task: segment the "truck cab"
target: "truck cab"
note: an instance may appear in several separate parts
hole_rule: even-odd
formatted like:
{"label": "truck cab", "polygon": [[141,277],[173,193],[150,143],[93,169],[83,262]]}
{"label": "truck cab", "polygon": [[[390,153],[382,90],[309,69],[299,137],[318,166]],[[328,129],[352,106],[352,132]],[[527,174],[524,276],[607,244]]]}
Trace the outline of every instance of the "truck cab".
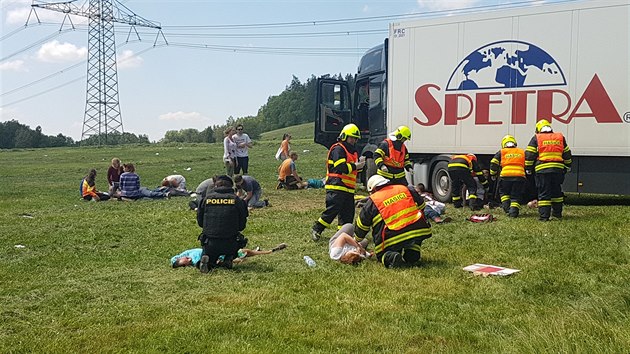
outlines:
{"label": "truck cab", "polygon": [[357,145],[357,150],[368,158],[365,171],[362,177],[364,184],[368,177],[375,173],[375,167],[372,157],[373,152],[377,145],[387,136],[386,113],[387,91],[386,81],[387,61],[387,38],[384,43],[372,48],[364,54],[360,62],[353,87],[348,81],[323,78],[318,79],[317,102],[317,109],[315,123],[315,142],[328,148],[335,143],[341,130],[346,124],[353,123],[357,125],[361,132],[361,138]]}

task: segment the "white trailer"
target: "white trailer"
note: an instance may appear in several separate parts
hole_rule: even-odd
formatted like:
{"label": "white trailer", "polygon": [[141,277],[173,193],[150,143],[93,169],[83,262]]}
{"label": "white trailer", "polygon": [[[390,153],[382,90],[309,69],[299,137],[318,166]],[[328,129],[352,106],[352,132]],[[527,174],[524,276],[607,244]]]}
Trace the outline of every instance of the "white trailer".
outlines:
{"label": "white trailer", "polygon": [[[337,126],[353,121],[364,133],[362,152],[369,156],[386,134],[401,124],[412,128],[412,140],[406,143],[414,164],[413,183],[421,182],[430,187],[439,199],[446,200],[451,196],[446,166],[449,156],[455,153],[475,153],[486,166],[492,155],[500,149],[501,138],[507,134],[514,135],[521,147],[525,147],[533,135],[536,120],[549,119],[555,131],[563,133],[574,155],[572,172],[568,174],[563,187],[568,192],[630,194],[630,0],[594,0],[564,4],[546,5],[395,23],[390,25],[389,36],[383,44],[368,51],[362,58],[353,88],[339,81],[320,79],[318,94],[319,103],[316,121],[316,141],[325,145],[331,144]],[[367,171],[367,177],[375,172],[372,165]]]}

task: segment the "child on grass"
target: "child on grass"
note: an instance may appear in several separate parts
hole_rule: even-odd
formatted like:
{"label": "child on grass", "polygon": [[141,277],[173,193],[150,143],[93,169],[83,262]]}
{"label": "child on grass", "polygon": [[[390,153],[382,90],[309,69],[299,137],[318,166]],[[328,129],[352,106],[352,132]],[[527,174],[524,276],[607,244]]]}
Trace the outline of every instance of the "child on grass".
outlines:
{"label": "child on grass", "polygon": [[[171,258],[171,264],[173,268],[192,266],[199,268],[203,250],[200,248],[196,248],[187,250]],[[245,258],[252,257],[258,255],[264,255],[273,253],[281,250],[287,247],[286,243],[282,243],[270,250],[261,250],[258,248],[254,250],[244,248],[238,250],[238,258],[234,259],[233,263],[237,264],[243,262]],[[218,266],[222,263],[224,256],[220,256],[217,262]]]}

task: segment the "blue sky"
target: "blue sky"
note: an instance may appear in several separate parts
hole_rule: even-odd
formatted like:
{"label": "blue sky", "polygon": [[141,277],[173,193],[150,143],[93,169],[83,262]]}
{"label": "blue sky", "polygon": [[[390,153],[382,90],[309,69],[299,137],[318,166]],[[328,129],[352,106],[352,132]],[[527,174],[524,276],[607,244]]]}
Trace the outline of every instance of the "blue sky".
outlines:
{"label": "blue sky", "polygon": [[[443,16],[458,9],[514,3],[526,5],[541,3],[541,1],[465,0],[352,1],[336,0],[308,1],[297,0],[271,1],[263,0],[245,1],[190,0],[178,1],[121,0],[122,4],[140,16],[160,23],[169,45],[152,47],[158,31],[138,28],[142,41],[126,42],[129,26],[115,24],[118,61],[119,100],[125,131],[137,134],[147,134],[152,141],[161,139],[166,131],[193,128],[201,130],[212,124],[224,124],[227,117],[253,116],[269,97],[281,93],[294,74],[303,82],[313,74],[317,76],[329,73],[354,73],[362,52],[380,43],[387,35],[388,23],[394,21],[393,16],[440,11]],[[72,17],[76,30],[67,25],[59,32],[63,14],[38,9],[38,15],[43,24],[31,19],[25,28],[31,1],[17,0],[0,0],[1,28],[0,39],[0,121],[15,119],[34,128],[40,125],[46,135],[64,134],[78,140],[81,136],[85,108],[87,41],[87,19]],[[294,23],[313,22],[309,24],[243,27],[240,25]],[[392,17],[360,21],[325,22],[340,19],[363,19],[377,16]]]}

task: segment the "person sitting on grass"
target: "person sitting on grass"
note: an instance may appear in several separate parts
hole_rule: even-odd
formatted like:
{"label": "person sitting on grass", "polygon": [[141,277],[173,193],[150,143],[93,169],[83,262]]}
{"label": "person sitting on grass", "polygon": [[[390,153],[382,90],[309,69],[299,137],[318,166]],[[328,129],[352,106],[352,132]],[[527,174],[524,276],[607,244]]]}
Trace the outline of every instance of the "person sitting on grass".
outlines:
{"label": "person sitting on grass", "polygon": [[297,173],[295,162],[298,158],[298,153],[292,150],[289,154],[289,158],[284,160],[280,165],[278,169],[279,174],[278,179],[278,185],[277,189],[284,188],[291,190],[302,189],[308,186],[308,182],[303,181],[301,177]]}
{"label": "person sitting on grass", "polygon": [[116,197],[119,195],[120,175],[124,172],[123,167],[119,158],[113,158],[107,172],[107,176],[109,187],[109,193],[111,197]]}
{"label": "person sitting on grass", "polygon": [[92,200],[97,201],[105,201],[110,199],[110,195],[107,193],[97,191],[95,185],[95,178],[97,173],[95,169],[91,169],[86,177],[84,177],[81,183],[81,194],[83,199],[88,201]]}
{"label": "person sitting on grass", "polygon": [[426,205],[424,209],[425,217],[429,218],[433,221],[437,223],[443,223],[452,221],[452,218],[448,217],[442,218],[441,215],[443,215],[445,211],[446,206],[445,204],[435,200],[431,194],[432,193],[427,192],[423,183],[420,183],[415,186],[416,193],[417,191],[424,200]]}
{"label": "person sitting on grass", "polygon": [[[173,268],[185,267],[189,266],[199,268],[203,252],[202,248],[193,248],[185,251],[171,258],[171,264]],[[247,258],[259,255],[265,255],[277,252],[287,247],[286,243],[282,243],[270,250],[261,250],[258,248],[254,250],[245,248],[240,249],[237,251],[238,257],[233,260],[234,264],[242,263]],[[217,265],[221,265],[225,256],[223,255],[217,259]]]}
{"label": "person sitting on grass", "polygon": [[140,178],[135,172],[135,166],[131,163],[123,165],[125,172],[120,176],[120,187],[121,191],[120,196],[123,198],[135,200],[135,199],[146,198],[157,199],[166,198],[170,198],[170,194],[159,191],[152,191],[145,187],[140,187]]}
{"label": "person sitting on grass", "polygon": [[362,260],[371,256],[371,254],[364,249],[368,243],[367,239],[362,240],[361,242],[357,242],[352,235],[354,235],[354,225],[349,223],[343,225],[329,241],[329,255],[331,259],[346,264],[354,265],[360,263]]}

